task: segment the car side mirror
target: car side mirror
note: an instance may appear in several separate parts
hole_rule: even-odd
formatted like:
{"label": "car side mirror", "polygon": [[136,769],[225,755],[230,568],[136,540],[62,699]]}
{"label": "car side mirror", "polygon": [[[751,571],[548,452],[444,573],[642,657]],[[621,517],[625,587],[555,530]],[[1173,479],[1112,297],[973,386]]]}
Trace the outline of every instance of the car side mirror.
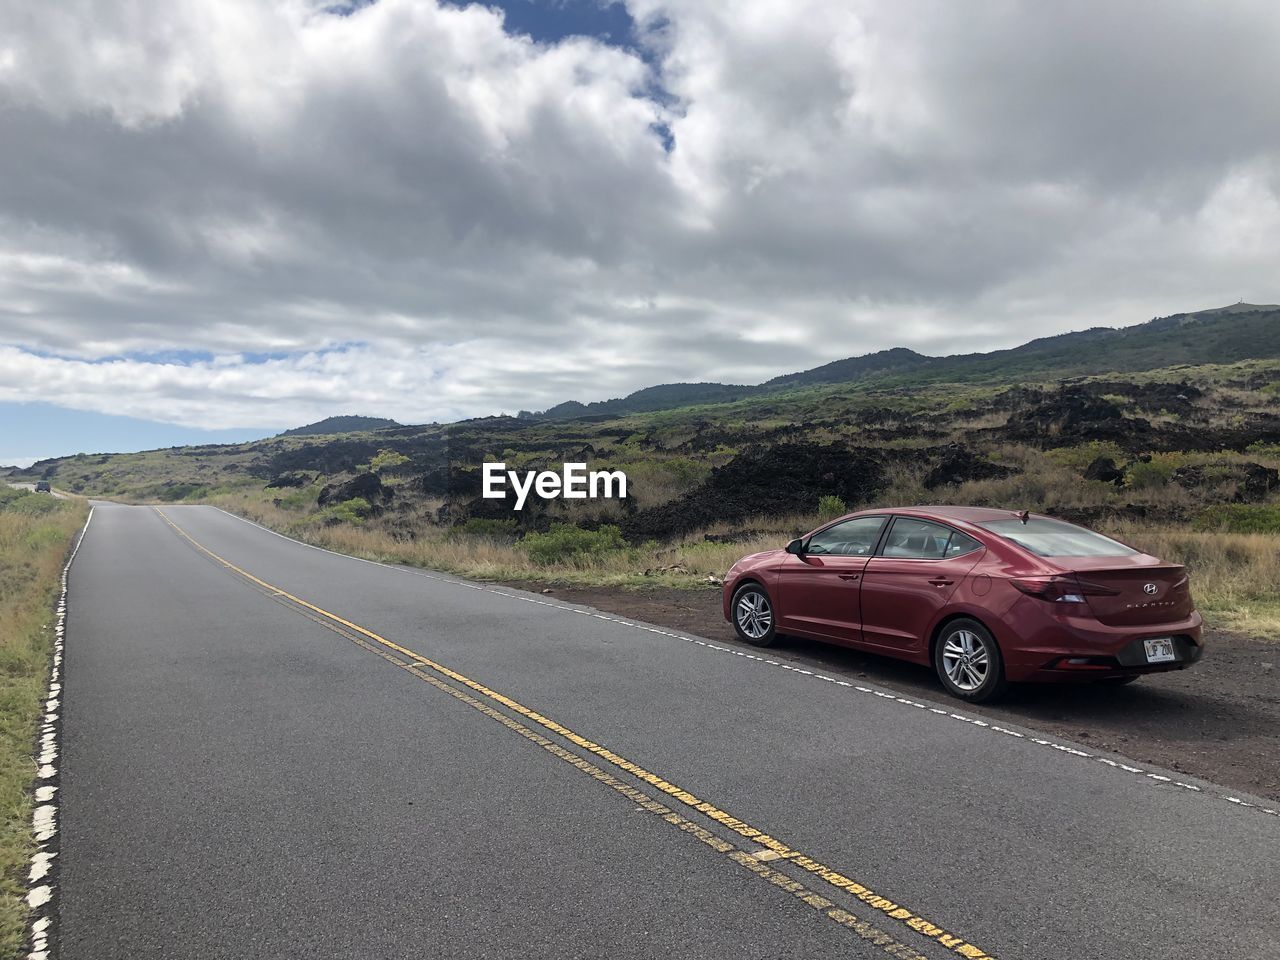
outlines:
{"label": "car side mirror", "polygon": [[787,543],[785,550],[787,553],[799,556],[803,556],[805,552],[804,546],[804,542],[802,538],[796,538]]}

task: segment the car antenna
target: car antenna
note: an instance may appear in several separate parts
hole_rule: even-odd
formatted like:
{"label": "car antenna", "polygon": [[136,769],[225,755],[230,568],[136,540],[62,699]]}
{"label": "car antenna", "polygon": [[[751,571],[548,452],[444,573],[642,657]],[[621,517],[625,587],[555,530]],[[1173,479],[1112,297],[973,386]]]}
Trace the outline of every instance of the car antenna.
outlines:
{"label": "car antenna", "polygon": [[1024,510],[1017,513],[1018,517],[1024,525],[1028,523],[1030,516],[1029,510]]}

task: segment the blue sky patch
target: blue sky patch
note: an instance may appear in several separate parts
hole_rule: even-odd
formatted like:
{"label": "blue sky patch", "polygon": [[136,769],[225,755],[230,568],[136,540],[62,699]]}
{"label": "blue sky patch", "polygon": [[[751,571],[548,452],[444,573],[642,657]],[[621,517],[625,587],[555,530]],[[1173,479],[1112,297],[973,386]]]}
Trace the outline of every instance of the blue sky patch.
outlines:
{"label": "blue sky patch", "polygon": [[[505,28],[508,33],[528,35],[537,42],[551,44],[572,36],[592,37],[608,44],[639,52],[635,32],[635,23],[623,3],[606,0],[490,0],[482,5],[503,10]],[[468,6],[464,2],[454,6]]]}
{"label": "blue sky patch", "polygon": [[209,430],[154,422],[141,419],[65,408],[42,402],[20,403],[0,402],[0,466],[26,465],[31,459],[86,453],[127,452],[181,445],[242,442],[273,435],[288,427]]}

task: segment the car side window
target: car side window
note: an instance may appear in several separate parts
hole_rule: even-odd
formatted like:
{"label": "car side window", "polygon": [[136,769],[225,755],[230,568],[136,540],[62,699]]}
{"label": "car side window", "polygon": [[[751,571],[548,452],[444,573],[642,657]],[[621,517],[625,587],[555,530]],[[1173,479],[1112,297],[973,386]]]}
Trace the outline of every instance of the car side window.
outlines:
{"label": "car side window", "polygon": [[858,517],[857,518],[838,523],[813,535],[809,540],[806,547],[806,553],[817,555],[870,556],[874,549],[884,522],[884,517]]}
{"label": "car side window", "polygon": [[948,555],[948,548],[954,532],[949,527],[926,520],[906,517],[896,517],[885,541],[883,556],[891,558],[914,559],[942,559]]}
{"label": "car side window", "polygon": [[981,542],[969,536],[958,531],[953,531],[944,555],[949,558],[969,553],[982,547]]}

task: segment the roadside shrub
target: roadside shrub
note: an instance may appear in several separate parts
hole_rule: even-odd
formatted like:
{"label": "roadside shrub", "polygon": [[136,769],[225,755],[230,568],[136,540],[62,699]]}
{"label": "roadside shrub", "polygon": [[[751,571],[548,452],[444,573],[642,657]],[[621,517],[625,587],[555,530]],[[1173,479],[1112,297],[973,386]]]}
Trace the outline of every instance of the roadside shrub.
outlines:
{"label": "roadside shrub", "polygon": [[699,462],[687,457],[675,457],[661,462],[661,469],[679,483],[691,485],[701,482],[710,474],[710,467],[704,463]]}
{"label": "roadside shrub", "polygon": [[846,504],[841,498],[831,495],[820,497],[818,504],[818,512],[821,519],[826,520],[840,516],[847,512]]}
{"label": "roadside shrub", "polygon": [[1196,519],[1194,526],[1197,530],[1247,534],[1280,534],[1280,506],[1263,504],[1223,504],[1206,508]]}
{"label": "roadside shrub", "polygon": [[1156,455],[1148,462],[1135,462],[1127,467],[1125,483],[1126,487],[1145,490],[1165,486],[1173,475],[1176,465],[1172,458]]}
{"label": "roadside shrub", "polygon": [[336,504],[331,504],[315,514],[314,520],[325,525],[333,525],[344,523],[359,525],[371,514],[372,508],[368,501],[362,498],[352,498]]}
{"label": "roadside shrub", "polygon": [[310,508],[316,501],[320,488],[317,484],[293,490],[283,496],[273,500],[274,504],[281,508],[289,510],[305,510]]}
{"label": "roadside shrub", "polygon": [[48,494],[39,494],[29,491],[6,487],[0,488],[0,512],[9,512],[30,517],[43,516],[58,510],[62,502]]}
{"label": "roadside shrub", "polygon": [[363,519],[372,513],[372,508],[369,502],[365,499],[361,497],[355,497],[341,502],[338,506],[353,513],[358,517]]}
{"label": "roadside shrub", "polygon": [[531,532],[521,540],[520,545],[526,552],[532,562],[539,565],[548,565],[556,563],[576,563],[607,552],[626,548],[626,543],[619,528],[613,525],[605,525],[596,530],[585,530],[569,524],[553,524],[546,533]]}
{"label": "roadside shrub", "polygon": [[397,467],[409,462],[410,458],[392,449],[384,448],[377,453],[371,460],[369,466],[371,472],[380,473],[385,470]]}
{"label": "roadside shrub", "polygon": [[1051,460],[1076,471],[1082,471],[1091,463],[1100,457],[1106,457],[1118,463],[1123,462],[1126,458],[1124,451],[1115,443],[1107,441],[1092,441],[1080,445],[1047,451],[1046,457]]}
{"label": "roadside shrub", "polygon": [[163,488],[157,492],[157,498],[163,501],[172,502],[186,499],[203,494],[205,489],[201,485],[188,483],[177,483],[172,486]]}
{"label": "roadside shrub", "polygon": [[1272,458],[1280,458],[1280,444],[1272,443],[1268,443],[1261,441],[1255,441],[1246,447],[1246,452],[1257,457]]}

